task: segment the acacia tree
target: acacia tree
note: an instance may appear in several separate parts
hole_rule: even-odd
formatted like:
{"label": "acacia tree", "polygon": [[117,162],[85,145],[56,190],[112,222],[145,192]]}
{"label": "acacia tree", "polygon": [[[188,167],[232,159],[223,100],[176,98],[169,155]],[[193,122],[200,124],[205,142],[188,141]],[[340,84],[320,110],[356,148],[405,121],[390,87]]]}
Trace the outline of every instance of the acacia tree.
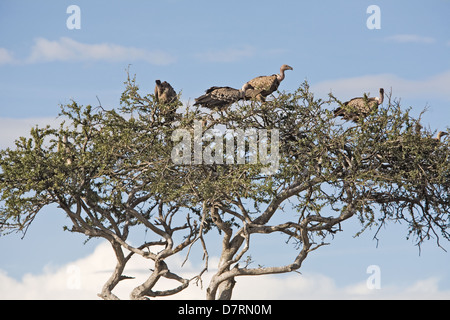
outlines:
{"label": "acacia tree", "polygon": [[[2,150],[0,183],[1,201],[0,222],[2,233],[26,230],[40,210],[51,203],[57,203],[73,224],[67,230],[105,239],[111,243],[117,259],[116,267],[99,296],[105,299],[118,298],[111,292],[120,281],[129,278],[123,274],[126,264],[134,254],[153,262],[153,267],[146,281],[131,292],[131,298],[138,299],[175,294],[185,289],[192,282],[200,279],[209,266],[207,232],[218,232],[222,239],[219,265],[206,290],[206,299],[230,299],[237,279],[242,276],[292,272],[299,269],[308,254],[326,244],[330,235],[343,230],[344,221],[352,218],[361,221],[361,232],[368,228],[379,228],[390,221],[405,221],[417,245],[432,237],[439,243],[440,236],[448,240],[450,171],[448,142],[439,143],[431,138],[431,132],[419,129],[418,121],[391,99],[375,113],[355,123],[343,123],[332,116],[331,107],[343,104],[331,95],[328,100],[315,99],[306,82],[294,93],[280,93],[267,102],[245,101],[223,111],[206,113],[199,108],[175,114],[174,110],[181,103],[158,104],[152,94],[141,96],[134,79],[128,78],[118,111],[80,106],[74,102],[61,108],[65,120],[59,128],[32,129],[30,137],[17,139],[15,149]],[[260,151],[258,161],[236,162],[239,152],[235,144],[230,145],[235,154],[223,157],[220,146],[230,147],[224,135],[214,139],[207,138],[213,128],[238,132],[270,131],[272,142],[279,133],[279,142],[271,144],[271,155],[278,154],[276,170],[266,171],[267,164]],[[255,234],[267,234],[280,233],[296,244],[290,264],[252,267],[255,262],[248,254]],[[196,277],[187,279],[170,271],[166,258],[182,252],[188,257],[192,245],[200,245],[204,253],[204,264]],[[194,153],[183,154],[186,163],[175,162],[178,150],[177,129],[204,143],[199,152],[217,161],[199,163]],[[128,241],[131,227],[144,227],[154,240],[134,246]],[[251,141],[261,146],[269,136],[249,134],[242,150],[246,159],[252,158]],[[179,284],[175,287],[160,291],[153,290],[160,277],[176,280]],[[198,121],[201,125],[200,139],[195,126]]]}

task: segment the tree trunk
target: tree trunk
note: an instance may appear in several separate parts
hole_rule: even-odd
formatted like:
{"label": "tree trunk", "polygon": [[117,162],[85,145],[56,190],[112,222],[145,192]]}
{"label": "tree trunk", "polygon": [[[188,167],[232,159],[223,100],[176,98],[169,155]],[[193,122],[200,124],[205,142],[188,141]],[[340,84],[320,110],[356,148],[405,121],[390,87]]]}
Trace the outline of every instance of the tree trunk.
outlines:
{"label": "tree trunk", "polygon": [[120,300],[117,296],[112,293],[112,291],[121,280],[121,276],[126,264],[124,255],[121,246],[115,242],[111,240],[111,244],[114,251],[117,259],[117,263],[114,272],[108,280],[104,285],[102,289],[102,292],[97,295],[104,300]]}
{"label": "tree trunk", "polygon": [[233,276],[232,278],[226,280],[219,284],[218,289],[218,291],[216,295],[217,296],[217,300],[231,300],[233,290],[236,283],[236,282]]}

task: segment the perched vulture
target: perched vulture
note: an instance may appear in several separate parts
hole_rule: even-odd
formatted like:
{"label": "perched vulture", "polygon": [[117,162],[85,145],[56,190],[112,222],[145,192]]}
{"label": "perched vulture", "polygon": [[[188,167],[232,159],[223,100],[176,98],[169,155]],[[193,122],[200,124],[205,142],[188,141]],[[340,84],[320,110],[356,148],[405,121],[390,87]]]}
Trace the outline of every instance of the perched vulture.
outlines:
{"label": "perched vulture", "polygon": [[166,104],[171,103],[175,101],[177,97],[177,95],[175,91],[171,85],[167,82],[166,81],[162,82],[160,80],[156,80],[155,92],[154,94],[157,102],[164,104]]}
{"label": "perched vulture", "polygon": [[270,76],[260,76],[253,79],[247,82],[247,83],[251,85],[254,89],[250,90],[246,92],[246,98],[250,99],[254,99],[265,102],[265,98],[278,89],[280,82],[284,80],[285,76],[285,70],[293,70],[293,68],[286,64],[281,66],[279,74],[275,74]]}
{"label": "perched vulture", "polygon": [[440,142],[442,137],[448,135],[448,133],[446,132],[440,131],[436,134],[438,135],[434,138],[431,138],[434,140],[438,142]]}
{"label": "perched vulture", "polygon": [[156,102],[161,103],[159,104],[166,105],[162,108],[160,108],[164,114],[166,123],[171,123],[175,121],[176,117],[176,110],[177,106],[171,104],[177,100],[177,95],[175,91],[171,85],[167,81],[162,82],[159,80],[155,80],[156,85],[155,88],[155,94],[154,94]]}
{"label": "perched vulture", "polygon": [[[437,137],[431,138],[432,143],[433,142],[441,142],[441,138],[444,136],[450,135],[447,132],[439,131],[436,136]],[[423,127],[422,126],[418,120],[415,125],[415,130],[416,134],[420,134]]]}
{"label": "perched vulture", "polygon": [[194,105],[200,105],[204,107],[212,109],[216,108],[221,109],[225,108],[238,101],[244,99],[246,91],[254,88],[249,84],[247,83],[242,86],[243,87],[239,90],[229,87],[220,87],[214,86],[208,89],[205,94],[195,99]]}
{"label": "perched vulture", "polygon": [[366,97],[368,96],[354,98],[344,103],[344,106],[348,106],[348,108],[339,107],[334,110],[334,117],[341,117],[346,120],[358,121],[361,117],[365,117],[374,111],[378,109],[378,105],[382,104],[384,99],[384,89],[381,87],[379,91],[380,95],[379,97]]}

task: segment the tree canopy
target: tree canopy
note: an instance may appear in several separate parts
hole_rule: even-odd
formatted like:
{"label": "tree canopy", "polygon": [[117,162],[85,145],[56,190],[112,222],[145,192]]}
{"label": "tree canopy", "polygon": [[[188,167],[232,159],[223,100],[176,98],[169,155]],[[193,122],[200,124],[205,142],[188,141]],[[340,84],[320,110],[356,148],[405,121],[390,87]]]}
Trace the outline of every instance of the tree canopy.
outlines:
{"label": "tree canopy", "polygon": [[[206,290],[206,299],[229,299],[238,278],[242,276],[292,272],[298,270],[309,253],[328,243],[331,235],[343,231],[347,219],[359,219],[362,232],[367,229],[377,230],[390,222],[403,221],[408,227],[408,236],[418,245],[427,240],[449,239],[450,183],[449,140],[439,141],[410,114],[411,109],[402,110],[399,101],[389,98],[377,111],[352,123],[334,118],[333,107],[345,107],[337,97],[315,98],[306,81],[293,93],[279,92],[266,101],[242,101],[224,110],[209,111],[182,105],[180,98],[170,103],[157,102],[153,94],[141,94],[134,78],[128,77],[118,108],[105,111],[104,107],[81,106],[74,101],[61,107],[61,127],[32,128],[30,136],[17,139],[14,147],[0,151],[0,231],[2,235],[16,231],[25,232],[37,214],[46,206],[55,203],[72,222],[67,231],[85,234],[89,238],[103,238],[110,242],[117,259],[115,269],[98,296],[105,299],[117,299],[113,291],[118,282],[130,278],[122,273],[130,258],[136,254],[153,263],[147,280],[129,293],[132,299],[142,299],[176,294],[200,279],[209,266],[208,242],[204,236],[207,232],[218,232],[223,240],[219,264]],[[254,234],[280,233],[296,245],[289,264],[252,267],[247,256]],[[171,271],[166,259],[182,252],[189,259],[189,251],[195,244],[203,249],[203,267],[194,278],[187,279]],[[137,226],[145,228],[152,240],[134,246],[129,240],[130,231]],[[162,277],[177,281],[177,286],[157,291],[154,286]]]}

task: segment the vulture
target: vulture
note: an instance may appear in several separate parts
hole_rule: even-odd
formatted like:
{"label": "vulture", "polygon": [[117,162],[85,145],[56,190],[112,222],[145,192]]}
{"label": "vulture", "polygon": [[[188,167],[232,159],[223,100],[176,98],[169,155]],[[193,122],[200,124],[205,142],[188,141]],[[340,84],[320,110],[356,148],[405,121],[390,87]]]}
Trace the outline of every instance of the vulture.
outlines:
{"label": "vulture", "polygon": [[435,141],[440,142],[442,137],[448,135],[448,133],[446,132],[440,131],[436,134],[438,135],[434,138],[431,138]]}
{"label": "vulture", "polygon": [[162,82],[160,80],[156,80],[155,93],[154,93],[156,101],[163,104],[167,104],[171,103],[175,101],[177,97],[177,95],[175,91],[171,85],[167,82],[166,81]]}
{"label": "vulture", "polygon": [[156,102],[165,105],[162,109],[165,116],[165,122],[171,123],[175,121],[176,117],[176,111],[177,105],[170,105],[177,100],[177,95],[175,91],[171,85],[167,81],[162,82],[159,80],[155,80],[156,85],[154,94]]}
{"label": "vulture", "polygon": [[250,90],[246,93],[246,98],[251,99],[255,99],[264,102],[267,96],[268,96],[272,93],[277,90],[280,84],[284,79],[286,70],[294,70],[291,66],[285,64],[280,67],[280,73],[269,76],[260,76],[253,79],[247,82],[247,83],[251,85],[254,89]]}
{"label": "vulture", "polygon": [[382,104],[384,99],[384,88],[379,89],[380,97],[366,97],[368,96],[354,98],[344,103],[344,106],[348,106],[349,108],[338,107],[338,108],[334,110],[334,117],[341,117],[346,120],[358,121],[361,117],[365,117],[374,111],[378,109],[378,105]]}
{"label": "vulture", "polygon": [[[449,135],[448,133],[443,131],[439,131],[436,136],[436,137],[431,138],[431,141],[434,142],[440,142],[442,137],[445,136]],[[420,134],[423,127],[422,126],[418,120],[415,125],[415,132],[416,134]]]}
{"label": "vulture", "polygon": [[195,99],[194,105],[200,105],[204,107],[212,109],[216,108],[219,109],[223,109],[238,101],[244,99],[246,91],[253,88],[249,83],[245,83],[240,90],[225,86],[226,87],[220,87],[214,86],[208,89],[205,94]]}

